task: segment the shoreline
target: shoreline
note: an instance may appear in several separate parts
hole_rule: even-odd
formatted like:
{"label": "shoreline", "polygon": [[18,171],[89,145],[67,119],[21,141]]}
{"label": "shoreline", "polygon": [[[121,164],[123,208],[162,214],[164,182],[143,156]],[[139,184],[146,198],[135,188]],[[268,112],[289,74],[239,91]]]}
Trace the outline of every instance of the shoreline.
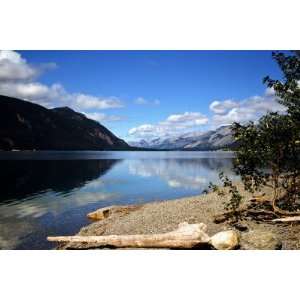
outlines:
{"label": "shoreline", "polygon": [[[229,195],[219,196],[215,191],[207,194],[171,200],[153,202],[139,205],[132,205],[126,206],[124,211],[119,208],[108,215],[102,220],[95,221],[88,225],[81,228],[77,235],[83,236],[100,235],[121,235],[144,234],[152,234],[165,233],[176,229],[179,223],[186,222],[191,224],[198,223],[203,223],[207,225],[207,232],[210,237],[218,232],[226,230],[238,230],[227,222],[215,224],[214,220],[214,216],[224,213],[223,202],[228,200]],[[274,235],[282,244],[281,248],[285,250],[290,249],[300,249],[300,224],[282,224],[261,222],[246,219],[240,222],[245,229],[240,232],[242,236],[246,233],[262,233]],[[84,249],[88,246],[74,243],[67,243],[69,244],[59,245],[56,249]],[[241,184],[238,184],[239,189],[244,198],[241,207],[245,206],[253,196],[244,190]]]}

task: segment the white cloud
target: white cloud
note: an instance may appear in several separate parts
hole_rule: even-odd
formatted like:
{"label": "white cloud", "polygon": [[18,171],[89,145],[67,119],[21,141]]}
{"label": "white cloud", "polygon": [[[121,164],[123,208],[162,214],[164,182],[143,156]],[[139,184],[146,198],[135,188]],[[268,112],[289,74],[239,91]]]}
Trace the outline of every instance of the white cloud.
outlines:
{"label": "white cloud", "polygon": [[[124,106],[121,100],[115,97],[97,97],[92,95],[81,93],[68,93],[61,84],[57,83],[50,85],[45,85],[35,80],[44,71],[57,66],[53,63],[49,63],[36,66],[31,65],[18,53],[14,51],[0,51],[0,94],[8,96],[15,97],[33,102],[51,108],[61,106],[68,106],[73,109],[78,111],[87,111],[87,115],[92,110],[101,110],[115,108],[120,108]],[[98,115],[94,111],[94,119],[108,121],[119,120],[120,118],[116,116],[109,116],[99,113]]]}
{"label": "white cloud", "polygon": [[38,74],[38,70],[28,64],[27,64],[26,60],[21,57],[21,55],[16,52],[12,51],[2,50],[4,51],[0,51],[0,80],[2,81],[19,80],[28,80],[32,79]]}
{"label": "white cloud", "polygon": [[207,117],[197,112],[186,112],[182,114],[178,114],[170,115],[163,124],[175,124],[180,126],[189,127],[197,125],[203,125],[207,123],[208,121]]}
{"label": "white cloud", "polygon": [[58,106],[63,106],[67,105],[69,101],[67,101],[68,95],[60,84],[54,84],[49,86],[42,84],[38,82],[18,82],[20,81],[14,82],[10,81],[10,82],[0,82],[0,94],[12,97],[15,97],[33,102],[50,108]]}
{"label": "white cloud", "polygon": [[30,65],[24,58],[22,58],[20,54],[14,51],[6,50],[2,50],[0,53],[0,82],[19,81],[31,81],[38,76],[43,72],[47,70],[56,68],[56,63],[51,63],[41,64],[37,66]]}
{"label": "white cloud", "polygon": [[109,98],[105,99],[89,95],[83,94],[74,94],[73,96],[74,100],[74,104],[80,108],[85,109],[104,109],[115,108],[119,108],[123,107],[123,105],[119,99],[115,98]]}
{"label": "white cloud", "polygon": [[241,101],[226,100],[224,101],[216,101],[212,102],[210,106],[210,110],[214,112],[211,122],[213,127],[217,127],[223,125],[230,124],[234,122],[240,122],[255,121],[268,112],[285,112],[285,107],[279,104],[276,99],[275,93],[273,89],[267,88],[263,96],[254,96]]}
{"label": "white cloud", "polygon": [[214,101],[209,105],[210,110],[217,114],[223,114],[227,112],[229,110],[237,106],[238,105],[235,101],[231,100],[227,100],[223,101]]}
{"label": "white cloud", "polygon": [[96,112],[92,112],[94,113],[84,113],[88,118],[99,122],[110,122],[123,120],[124,119],[120,116],[113,115],[109,115],[102,113]]}
{"label": "white cloud", "polygon": [[138,97],[138,98],[134,100],[134,103],[138,105],[159,105],[160,103],[161,102],[157,99],[152,100],[148,100],[142,97]]}
{"label": "white cloud", "polygon": [[147,100],[141,97],[138,98],[134,100],[135,104],[142,105],[146,104],[149,102]]}
{"label": "white cloud", "polygon": [[167,119],[156,124],[144,124],[129,130],[129,135],[135,138],[141,138],[145,139],[159,137],[175,136],[179,134],[196,130],[201,126],[209,124],[214,128],[224,125],[232,124],[234,122],[246,122],[251,120],[256,121],[263,115],[270,111],[274,112],[276,111],[282,113],[285,111],[285,107],[281,105],[277,102],[275,93],[273,89],[267,88],[262,96],[254,96],[240,101],[229,99],[222,101],[213,101],[209,107],[213,114],[211,118],[209,119],[204,115],[198,112],[187,112],[180,114],[174,114],[167,117]]}
{"label": "white cloud", "polygon": [[183,133],[192,128],[196,128],[204,125],[208,123],[208,118],[200,113],[198,112],[186,112],[182,114],[177,114],[171,115],[165,120],[156,124],[144,124],[133,128],[129,130],[129,135],[133,136],[136,138],[144,138],[161,137]]}
{"label": "white cloud", "polygon": [[148,124],[144,124],[134,128],[130,129],[129,132],[130,135],[145,135],[155,133],[153,132],[157,129],[155,125]]}
{"label": "white cloud", "polygon": [[265,92],[265,96],[270,97],[275,97],[275,90],[273,88],[267,87],[269,88],[266,88]]}

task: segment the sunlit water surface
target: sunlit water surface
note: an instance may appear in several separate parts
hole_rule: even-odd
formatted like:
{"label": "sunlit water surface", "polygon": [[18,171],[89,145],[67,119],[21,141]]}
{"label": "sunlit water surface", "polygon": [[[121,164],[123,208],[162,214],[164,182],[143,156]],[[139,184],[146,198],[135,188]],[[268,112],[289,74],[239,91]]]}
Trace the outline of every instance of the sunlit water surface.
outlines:
{"label": "sunlit water surface", "polygon": [[102,152],[91,151],[78,152],[0,152],[0,178],[1,182],[0,199],[0,249],[50,249],[54,246],[45,239],[49,235],[66,235],[75,234],[82,227],[89,223],[86,217],[87,213],[99,208],[115,204],[126,204],[143,203],[158,200],[165,200],[201,194],[211,181],[217,183],[219,171],[223,171],[234,177],[231,170],[233,153],[229,152]]}

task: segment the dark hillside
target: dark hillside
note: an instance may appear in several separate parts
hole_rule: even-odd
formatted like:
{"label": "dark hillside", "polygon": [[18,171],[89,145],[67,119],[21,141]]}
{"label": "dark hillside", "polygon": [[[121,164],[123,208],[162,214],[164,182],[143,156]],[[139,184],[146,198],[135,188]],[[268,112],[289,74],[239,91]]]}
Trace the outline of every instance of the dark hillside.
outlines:
{"label": "dark hillside", "polygon": [[4,96],[0,96],[0,149],[5,150],[10,150],[14,149],[23,150],[30,150],[34,149],[39,150],[126,150],[131,148],[125,141],[120,139],[99,123],[86,117],[82,114],[78,113],[67,107],[48,109],[42,106],[26,101]]}

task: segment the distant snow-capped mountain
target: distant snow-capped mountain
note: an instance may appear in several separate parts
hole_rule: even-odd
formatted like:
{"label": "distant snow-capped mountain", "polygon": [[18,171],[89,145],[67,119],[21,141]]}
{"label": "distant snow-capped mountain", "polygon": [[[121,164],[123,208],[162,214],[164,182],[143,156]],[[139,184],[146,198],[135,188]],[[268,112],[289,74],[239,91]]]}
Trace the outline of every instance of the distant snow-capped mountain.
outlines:
{"label": "distant snow-capped mountain", "polygon": [[234,142],[231,131],[230,126],[222,126],[214,130],[203,132],[192,132],[173,137],[156,138],[148,141],[144,139],[139,141],[131,142],[128,143],[132,146],[151,149],[177,150],[209,150],[220,149],[234,146]]}

